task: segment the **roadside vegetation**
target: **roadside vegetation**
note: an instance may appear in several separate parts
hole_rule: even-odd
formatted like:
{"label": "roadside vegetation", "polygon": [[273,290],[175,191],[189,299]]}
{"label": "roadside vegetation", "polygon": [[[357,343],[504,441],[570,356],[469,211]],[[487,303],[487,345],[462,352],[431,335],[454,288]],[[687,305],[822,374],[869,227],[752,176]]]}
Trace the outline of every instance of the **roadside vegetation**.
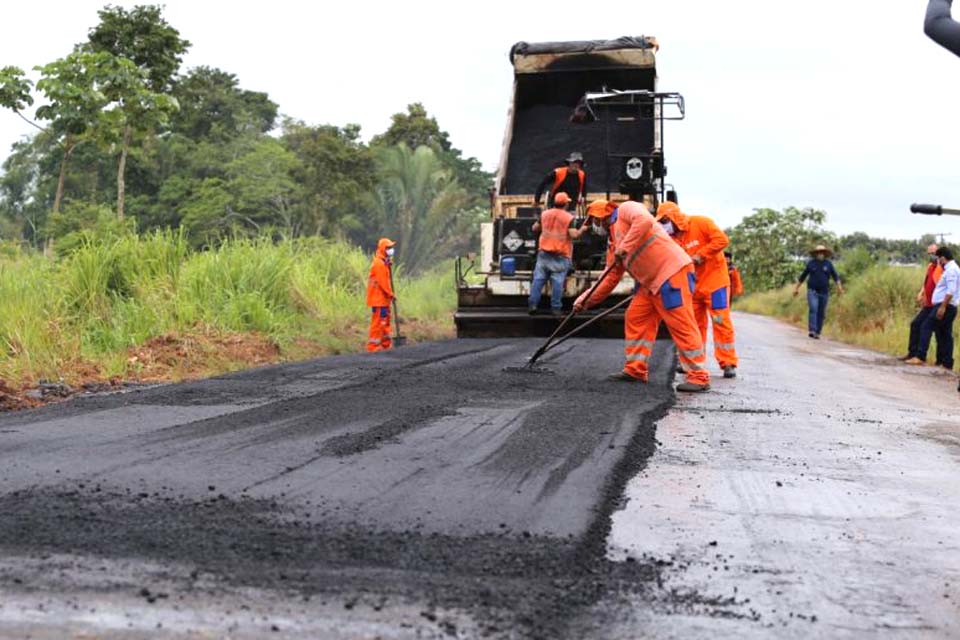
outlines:
{"label": "roadside vegetation", "polygon": [[926,247],[937,240],[931,234],[914,240],[890,240],[873,238],[863,233],[837,237],[825,229],[826,214],[820,210],[788,208],[784,210],[759,209],[728,231],[737,266],[741,270],[747,295],[734,304],[738,310],[778,317],[805,329],[807,325],[807,306],[805,285],[797,297],[793,296],[793,286],[802,271],[810,248],[823,243],[838,252],[833,260],[843,280],[845,294],[831,294],[824,333],[827,337],[897,356],[906,354],[910,323],[917,312],[916,300],[926,269]]}
{"label": "roadside vegetation", "polygon": [[[50,257],[6,245],[0,264],[0,377],[11,387],[61,380],[71,386],[101,382],[175,380],[219,373],[259,364],[363,349],[369,317],[364,298],[370,256],[344,243],[315,238],[275,242],[268,239],[236,239],[204,251],[192,251],[182,231],[160,231],[140,236],[132,234],[116,238],[85,241],[66,257]],[[445,263],[411,278],[400,272],[397,284],[404,333],[415,341],[452,336],[451,314],[454,303],[450,264]]]}
{"label": "roadside vegetation", "polygon": [[70,384],[185,379],[264,363],[363,349],[369,320],[364,303],[369,258],[381,236],[396,239],[399,306],[404,333],[414,340],[451,336],[454,296],[450,258],[475,247],[477,223],[485,214],[491,177],[475,158],[464,157],[421,103],[393,115],[387,130],[365,137],[357,124],[314,124],[280,116],[280,107],[265,93],[248,89],[229,71],[205,66],[183,69],[180,61],[192,45],[164,17],[161,5],[107,6],[93,17],[87,40],[65,47],[66,55],[26,70],[0,63],[0,116],[31,122],[35,133],[15,143],[3,161],[0,184],[0,402],[43,380]]}
{"label": "roadside vegetation", "polygon": [[[897,356],[903,355],[907,349],[910,322],[918,310],[914,301],[925,271],[919,267],[896,267],[883,264],[873,266],[849,279],[845,284],[845,294],[830,296],[825,333],[826,337]],[[778,317],[805,329],[807,325],[807,305],[805,289],[798,297],[793,297],[793,285],[789,285],[776,289],[752,294],[734,304],[738,310]],[[838,261],[838,269],[843,276],[843,263]]]}

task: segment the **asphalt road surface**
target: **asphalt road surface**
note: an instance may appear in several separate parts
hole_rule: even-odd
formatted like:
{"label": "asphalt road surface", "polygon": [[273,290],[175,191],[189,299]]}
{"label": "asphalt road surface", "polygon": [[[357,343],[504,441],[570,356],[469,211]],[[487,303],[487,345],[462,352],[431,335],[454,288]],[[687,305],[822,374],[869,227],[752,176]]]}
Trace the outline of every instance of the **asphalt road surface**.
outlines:
{"label": "asphalt road surface", "polygon": [[821,341],[769,320],[738,316],[743,361],[739,380],[716,380],[714,393],[675,400],[671,387],[675,362],[670,343],[659,343],[652,360],[655,377],[648,386],[606,383],[602,378],[622,363],[618,341],[571,341],[547,359],[543,373],[512,372],[539,343],[531,340],[470,340],[408,347],[383,355],[340,357],[249,372],[208,381],[93,397],[0,418],[0,638],[160,638],[733,637],[955,637],[958,632],[960,561],[958,398],[954,380],[890,364],[888,359]]}

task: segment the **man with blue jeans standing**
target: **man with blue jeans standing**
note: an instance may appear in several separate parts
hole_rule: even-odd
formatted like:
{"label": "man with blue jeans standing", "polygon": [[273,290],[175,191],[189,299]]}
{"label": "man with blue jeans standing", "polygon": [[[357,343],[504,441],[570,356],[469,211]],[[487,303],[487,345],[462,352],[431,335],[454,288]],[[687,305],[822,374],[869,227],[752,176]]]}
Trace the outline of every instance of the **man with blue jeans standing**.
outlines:
{"label": "man with blue jeans standing", "polygon": [[570,202],[570,196],[563,191],[554,195],[554,207],[541,213],[540,221],[534,224],[534,231],[540,233],[538,244],[538,253],[528,303],[529,314],[533,315],[537,312],[543,287],[549,278],[551,285],[551,313],[556,316],[562,315],[562,298],[566,276],[572,266],[573,240],[578,238],[589,229],[585,224],[579,230],[573,227],[574,217],[565,208]]}
{"label": "man with blue jeans standing", "polygon": [[829,283],[832,278],[837,285],[838,293],[843,294],[843,287],[839,276],[833,264],[828,258],[832,255],[832,251],[825,246],[819,245],[810,252],[813,258],[807,262],[805,269],[795,287],[793,295],[797,296],[803,282],[807,280],[808,292],[807,296],[809,309],[808,324],[808,334],[810,338],[819,339],[822,331],[829,299]]}
{"label": "man with blue jeans standing", "polygon": [[927,317],[922,327],[918,357],[921,362],[925,360],[932,336],[935,334],[937,339],[937,363],[950,371],[954,365],[954,352],[953,323],[957,315],[957,306],[960,301],[960,269],[954,259],[952,251],[946,247],[940,247],[935,253],[944,271],[933,292],[932,302],[937,311]]}

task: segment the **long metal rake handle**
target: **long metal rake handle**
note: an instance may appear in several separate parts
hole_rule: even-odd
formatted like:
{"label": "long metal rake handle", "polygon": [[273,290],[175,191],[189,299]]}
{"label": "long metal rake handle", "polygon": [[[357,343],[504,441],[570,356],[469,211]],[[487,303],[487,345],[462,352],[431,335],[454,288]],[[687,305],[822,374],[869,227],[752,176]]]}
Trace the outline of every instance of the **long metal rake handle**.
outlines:
{"label": "long metal rake handle", "polygon": [[626,305],[635,297],[635,294],[629,296],[612,307],[595,316],[572,330],[545,349],[543,354],[555,348],[567,340],[573,337],[587,327]]}

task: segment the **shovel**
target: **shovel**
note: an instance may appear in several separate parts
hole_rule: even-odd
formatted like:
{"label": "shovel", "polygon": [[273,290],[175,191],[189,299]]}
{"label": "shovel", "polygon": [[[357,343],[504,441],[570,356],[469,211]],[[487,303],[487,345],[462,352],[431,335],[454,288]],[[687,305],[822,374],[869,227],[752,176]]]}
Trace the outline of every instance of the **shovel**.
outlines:
{"label": "shovel", "polygon": [[[407,338],[400,333],[400,319],[397,308],[396,298],[394,297],[391,301],[394,319],[394,335],[392,339],[393,346],[398,347],[406,346]],[[392,267],[390,271],[391,290],[395,291]]]}

